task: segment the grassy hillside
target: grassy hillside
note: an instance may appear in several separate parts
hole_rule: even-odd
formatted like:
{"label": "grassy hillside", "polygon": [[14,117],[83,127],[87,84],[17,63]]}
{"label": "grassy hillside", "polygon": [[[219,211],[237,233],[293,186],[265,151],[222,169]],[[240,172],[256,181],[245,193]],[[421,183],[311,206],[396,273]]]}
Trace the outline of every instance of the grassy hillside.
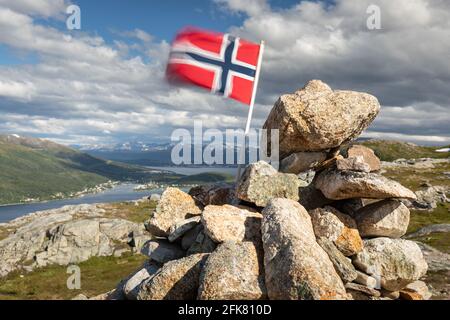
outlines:
{"label": "grassy hillside", "polygon": [[154,177],[154,174],[150,174],[147,170],[139,167],[102,160],[49,141],[39,139],[10,136],[0,136],[0,204],[20,202],[28,198],[49,199],[51,195],[58,193],[68,194],[72,192],[80,191],[111,180],[146,180]]}
{"label": "grassy hillside", "polygon": [[[420,146],[410,143],[397,141],[383,140],[368,140],[357,144],[361,144],[374,150],[375,154],[383,161],[391,161],[402,158],[408,159],[427,158],[448,158],[450,155],[449,153],[438,153],[434,151],[440,147],[430,147]],[[449,146],[444,146],[441,148],[448,147]]]}

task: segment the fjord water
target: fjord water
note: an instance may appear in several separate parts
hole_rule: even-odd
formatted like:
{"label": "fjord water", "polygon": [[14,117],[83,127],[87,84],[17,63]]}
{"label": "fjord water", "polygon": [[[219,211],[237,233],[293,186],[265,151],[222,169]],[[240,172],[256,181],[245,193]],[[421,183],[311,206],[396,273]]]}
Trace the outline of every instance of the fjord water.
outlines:
{"label": "fjord water", "polygon": [[133,191],[137,184],[121,184],[111,189],[95,194],[90,194],[77,198],[57,200],[37,203],[23,204],[0,206],[0,223],[7,222],[16,218],[33,212],[54,209],[60,208],[67,205],[89,204],[100,203],[106,203],[128,201],[136,200],[148,196],[152,193],[162,193],[161,189],[148,190],[142,191]]}

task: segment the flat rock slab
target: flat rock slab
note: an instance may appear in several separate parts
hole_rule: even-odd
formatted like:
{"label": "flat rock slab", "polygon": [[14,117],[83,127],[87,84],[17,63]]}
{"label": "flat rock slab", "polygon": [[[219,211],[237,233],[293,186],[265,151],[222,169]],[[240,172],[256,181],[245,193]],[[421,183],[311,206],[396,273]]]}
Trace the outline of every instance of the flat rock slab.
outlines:
{"label": "flat rock slab", "polygon": [[221,244],[209,257],[203,269],[200,279],[200,285],[198,297],[199,300],[256,300],[268,298],[267,297],[264,281],[263,252],[261,247],[256,245],[252,242],[240,242],[228,241]]}
{"label": "flat rock slab", "polygon": [[147,256],[152,260],[157,262],[163,264],[169,261],[174,260],[181,258],[185,256],[185,252],[178,246],[170,243],[166,240],[160,239],[155,240],[151,240],[146,243],[141,250],[141,253]]}
{"label": "flat rock slab", "polygon": [[260,161],[247,166],[237,185],[237,197],[241,200],[253,203],[257,206],[262,207],[266,206],[271,199],[278,198],[285,198],[297,201],[299,200],[299,187],[301,186],[301,182],[295,174],[286,174],[280,173],[267,163],[263,161]]}
{"label": "flat rock slab", "polygon": [[281,198],[270,201],[263,211],[262,236],[264,251],[265,282],[269,298],[286,300],[297,299],[313,300],[328,299],[346,299],[347,295],[342,281],[336,272],[332,263],[327,254],[317,243],[309,214],[298,202]]}
{"label": "flat rock slab", "polygon": [[410,283],[420,279],[427,271],[427,264],[418,245],[412,241],[399,239],[381,238],[377,238],[364,241],[364,248],[362,252],[358,253],[353,261],[354,265],[366,273],[376,278],[380,278],[382,287],[387,290],[392,291],[397,291],[402,289]]}
{"label": "flat rock slab", "polygon": [[310,169],[314,169],[320,166],[327,158],[327,152],[299,152],[290,155],[282,160],[280,166],[280,171],[285,173],[289,173],[298,174],[302,172],[308,171]]}
{"label": "flat rock slab", "polygon": [[319,80],[312,80],[302,89],[294,93],[281,96],[270,113],[264,125],[264,129],[279,129],[279,149],[281,158],[296,152],[311,151],[321,151],[337,147],[344,143],[357,137],[367,128],[377,115],[380,109],[379,101],[373,96],[365,93],[349,91],[334,91],[326,84]]}
{"label": "flat rock slab", "polygon": [[200,223],[201,217],[199,216],[194,216],[194,217],[187,219],[179,221],[170,227],[170,233],[167,239],[171,242],[173,242],[184,235],[187,232],[195,227]]}
{"label": "flat rock slab", "polygon": [[229,205],[219,206],[210,205],[205,208],[202,215],[202,223],[207,234],[212,240],[218,243],[229,241],[241,241],[248,240],[253,241],[261,238],[261,232],[260,232],[262,216],[260,213],[250,211]]}
{"label": "flat rock slab", "polygon": [[317,176],[315,180],[315,187],[320,190],[328,199],[337,200],[356,198],[372,198],[376,199],[395,198],[399,198],[416,199],[416,195],[410,190],[404,187],[399,183],[375,173],[369,173],[349,171],[326,170]]}

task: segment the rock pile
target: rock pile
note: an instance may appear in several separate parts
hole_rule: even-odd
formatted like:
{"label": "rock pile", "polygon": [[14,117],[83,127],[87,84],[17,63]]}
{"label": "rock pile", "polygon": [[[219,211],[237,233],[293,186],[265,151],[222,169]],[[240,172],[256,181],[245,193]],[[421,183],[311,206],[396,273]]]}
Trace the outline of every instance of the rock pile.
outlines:
{"label": "rock pile", "polygon": [[[139,270],[122,281],[116,289],[102,298],[153,299],[363,299],[367,300],[394,299],[429,299],[427,287],[420,279],[426,274],[427,264],[418,245],[413,241],[398,239],[405,234],[409,221],[409,211],[400,199],[416,199],[416,195],[398,183],[379,175],[380,161],[371,150],[360,146],[350,147],[345,158],[338,153],[341,145],[355,139],[376,117],[380,107],[376,98],[368,94],[344,91],[333,91],[321,81],[311,81],[301,90],[292,95],[281,96],[263,127],[270,129],[280,129],[281,173],[263,161],[249,165],[235,187],[238,204],[232,202],[233,186],[222,185],[197,187],[186,193],[174,188],[168,188],[162,195],[157,208],[145,226],[156,238],[145,244],[142,251],[150,260]],[[297,178],[308,170],[313,170],[316,176],[307,187]]]}

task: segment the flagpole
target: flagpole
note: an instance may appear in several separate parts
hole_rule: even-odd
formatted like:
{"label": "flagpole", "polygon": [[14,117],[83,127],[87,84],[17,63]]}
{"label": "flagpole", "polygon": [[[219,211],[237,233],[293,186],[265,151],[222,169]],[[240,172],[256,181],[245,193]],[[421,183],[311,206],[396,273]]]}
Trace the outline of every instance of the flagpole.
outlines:
{"label": "flagpole", "polygon": [[[251,123],[254,107],[255,100],[258,87],[259,80],[262,63],[262,61],[264,50],[264,46],[265,44],[263,40],[262,42],[261,40],[259,53],[257,67],[256,65],[255,82],[254,80],[252,95],[247,118],[244,134],[244,142],[243,151],[245,156],[246,143],[247,139],[250,129]],[[238,168],[236,178],[236,188],[237,186],[237,182],[238,182],[241,175],[242,164],[238,164]]]}

